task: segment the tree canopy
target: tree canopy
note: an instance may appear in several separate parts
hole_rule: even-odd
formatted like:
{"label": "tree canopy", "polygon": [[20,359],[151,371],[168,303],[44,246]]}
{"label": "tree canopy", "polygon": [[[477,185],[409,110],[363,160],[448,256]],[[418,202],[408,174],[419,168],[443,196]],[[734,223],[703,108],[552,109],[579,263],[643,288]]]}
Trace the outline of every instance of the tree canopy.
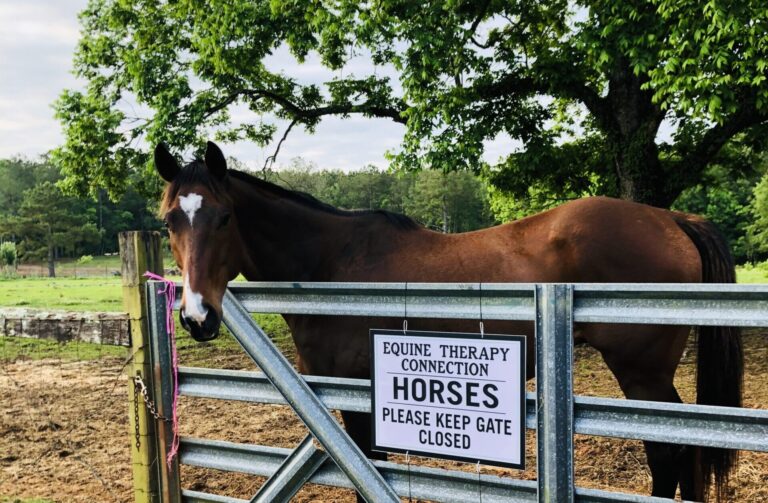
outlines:
{"label": "tree canopy", "polygon": [[[524,197],[531,187],[557,194],[606,194],[668,207],[683,190],[695,185],[726,143],[739,132],[765,136],[768,105],[768,14],[762,1],[748,0],[691,2],[683,0],[613,1],[401,1],[362,2],[345,0],[327,2],[234,0],[226,2],[119,0],[92,0],[81,15],[82,35],[75,59],[75,73],[88,83],[85,91],[66,90],[56,104],[57,116],[64,123],[66,139],[53,158],[63,167],[66,187],[80,193],[106,188],[114,196],[126,188],[132,171],[149,163],[143,146],[162,140],[176,146],[201,145],[213,127],[224,140],[246,139],[263,145],[283,135],[269,119],[277,117],[312,131],[324,116],[359,114],[395,121],[407,126],[401,148],[392,155],[395,165],[405,169],[480,170],[484,142],[505,135],[523,144],[486,168],[500,188]],[[340,71],[324,83],[303,83],[297,76],[270,68],[267,56],[284,46],[301,62],[314,53],[328,69],[343,70],[353,58],[367,58],[373,65],[366,75]],[[228,111],[236,104],[245,104],[253,114],[252,119],[233,123]],[[657,142],[659,127],[666,118],[676,127],[670,143]],[[145,169],[146,191],[157,191],[160,186]],[[124,105],[134,99],[148,113],[142,116]]]}

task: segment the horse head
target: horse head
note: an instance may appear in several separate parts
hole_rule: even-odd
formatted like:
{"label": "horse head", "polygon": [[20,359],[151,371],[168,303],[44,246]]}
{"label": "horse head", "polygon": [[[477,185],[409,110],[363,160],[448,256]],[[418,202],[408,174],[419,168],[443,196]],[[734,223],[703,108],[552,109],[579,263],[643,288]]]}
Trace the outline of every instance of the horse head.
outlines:
{"label": "horse head", "polygon": [[183,291],[180,313],[180,323],[198,341],[208,341],[217,337],[222,317],[222,301],[228,282],[236,277],[242,268],[235,258],[239,255],[235,252],[240,245],[235,212],[227,191],[229,184],[226,161],[220,149],[213,142],[208,142],[204,158],[196,160],[181,168],[175,158],[162,143],[155,148],[154,159],[156,168],[161,177],[168,183],[163,194],[160,211],[169,233],[171,249],[183,276]]}

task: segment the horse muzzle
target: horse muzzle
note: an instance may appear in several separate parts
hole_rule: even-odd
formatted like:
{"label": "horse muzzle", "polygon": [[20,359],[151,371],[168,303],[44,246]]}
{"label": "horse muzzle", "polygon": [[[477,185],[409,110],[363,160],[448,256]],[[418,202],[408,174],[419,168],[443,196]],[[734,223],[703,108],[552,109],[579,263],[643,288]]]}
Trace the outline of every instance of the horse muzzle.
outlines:
{"label": "horse muzzle", "polygon": [[182,327],[189,332],[193,339],[199,342],[203,342],[210,341],[218,337],[221,318],[217,311],[209,305],[203,304],[206,311],[205,319],[201,322],[197,319],[187,316],[183,308],[179,311],[179,317]]}

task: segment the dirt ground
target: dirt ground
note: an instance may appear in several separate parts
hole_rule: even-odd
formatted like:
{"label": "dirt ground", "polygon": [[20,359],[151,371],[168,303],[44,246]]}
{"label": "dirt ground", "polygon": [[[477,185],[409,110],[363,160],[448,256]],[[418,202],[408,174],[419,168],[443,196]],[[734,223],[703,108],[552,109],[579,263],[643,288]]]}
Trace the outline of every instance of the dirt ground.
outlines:
{"label": "dirt ground", "polygon": [[[42,498],[56,502],[131,502],[131,478],[129,454],[130,435],[128,431],[127,382],[121,371],[122,361],[113,357],[89,362],[63,362],[56,359],[0,363],[0,502],[29,498]],[[307,432],[288,407],[237,403],[183,397],[180,408],[182,435],[286,447],[294,447]],[[576,480],[578,486],[647,494],[650,488],[650,476],[641,442],[597,437],[576,436]],[[744,407],[768,409],[768,334],[752,332],[745,336],[746,371]],[[261,478],[182,466],[182,481],[185,488],[249,499],[263,482]],[[736,502],[768,501],[768,454],[744,452],[732,479],[730,499]],[[619,397],[618,388],[599,356],[590,348],[578,347],[575,392],[584,395]],[[355,501],[352,491],[308,485],[302,490],[294,501]],[[523,472],[485,466],[482,473],[535,480],[535,433],[528,431],[526,468]],[[694,402],[695,358],[691,352],[682,362],[675,381],[685,402]],[[241,354],[217,356],[216,366],[228,368],[252,368]],[[474,466],[448,461],[417,459],[414,463],[474,471]],[[182,364],[189,364],[181,354]]]}

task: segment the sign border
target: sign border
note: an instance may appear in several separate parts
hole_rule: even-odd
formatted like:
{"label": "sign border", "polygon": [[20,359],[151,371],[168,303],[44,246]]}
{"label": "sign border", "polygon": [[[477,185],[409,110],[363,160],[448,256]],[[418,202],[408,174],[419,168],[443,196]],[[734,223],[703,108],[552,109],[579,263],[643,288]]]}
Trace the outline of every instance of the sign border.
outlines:
{"label": "sign border", "polygon": [[[526,419],[526,391],[525,387],[526,377],[527,337],[523,335],[485,334],[481,337],[481,333],[424,331],[388,329],[369,329],[371,398],[371,450],[376,452],[389,453],[410,454],[438,459],[443,459],[466,462],[524,470],[526,453],[525,445]],[[468,339],[477,340],[489,339],[494,340],[517,341],[521,342],[520,363],[521,382],[523,386],[520,399],[520,424],[522,425],[520,439],[521,458],[519,464],[444,454],[437,454],[432,452],[409,450],[378,445],[376,437],[376,421],[377,417],[376,400],[376,380],[374,347],[374,334],[422,337]]]}

